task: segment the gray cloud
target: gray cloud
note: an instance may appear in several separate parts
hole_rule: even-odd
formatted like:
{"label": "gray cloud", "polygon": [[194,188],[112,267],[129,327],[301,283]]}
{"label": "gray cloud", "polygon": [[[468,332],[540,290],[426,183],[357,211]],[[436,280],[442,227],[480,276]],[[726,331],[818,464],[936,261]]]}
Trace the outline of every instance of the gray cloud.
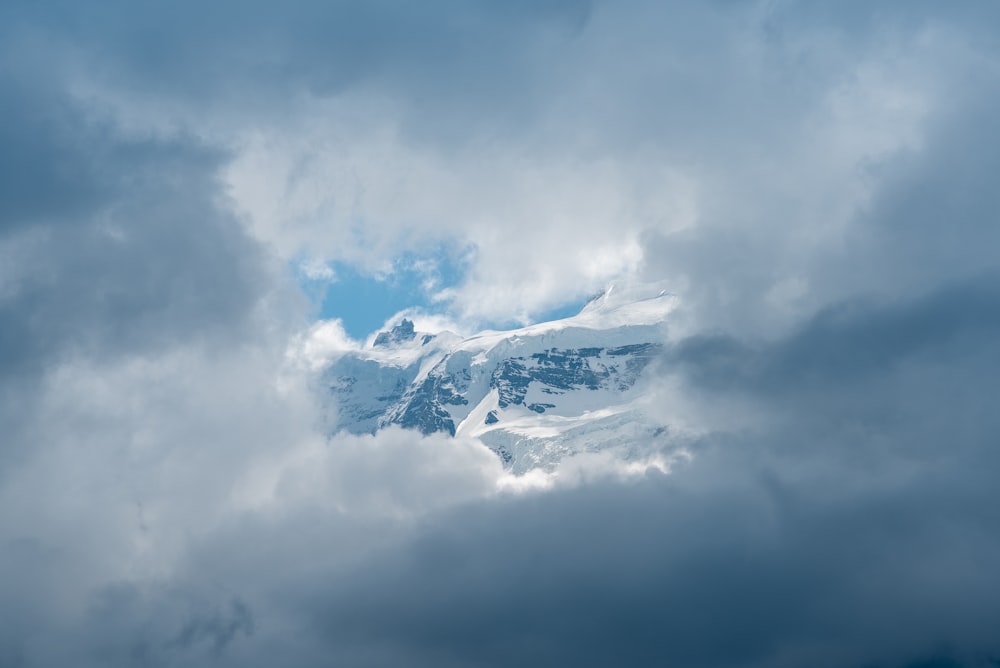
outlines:
{"label": "gray cloud", "polygon": [[95,72],[155,97],[179,98],[197,107],[221,100],[230,105],[252,100],[263,109],[281,104],[284,96],[305,89],[321,94],[335,94],[358,85],[372,85],[389,90],[418,114],[423,106],[439,110],[451,104],[481,112],[499,106],[510,109],[523,91],[524,79],[531,76],[533,47],[550,33],[571,35],[586,23],[592,3],[558,0],[539,2],[439,2],[428,8],[390,0],[371,3],[303,1],[279,9],[265,2],[222,2],[209,9],[188,1],[161,7],[108,1],[85,9],[73,3],[56,3],[43,7],[9,6],[5,12],[12,35],[30,34],[58,49],[67,48]]}
{"label": "gray cloud", "polygon": [[[984,2],[768,3],[301,3],[280,9],[259,3],[155,7],[109,2],[0,6],[0,299],[0,666],[368,665],[960,666],[997,665],[1000,598],[996,438],[1000,327],[996,220],[996,7]],[[629,270],[674,284],[682,304],[654,391],[665,415],[685,410],[697,434],[690,465],[632,482],[601,480],[542,494],[494,495],[498,466],[477,446],[392,432],[370,439],[324,439],[309,392],[283,356],[305,313],[280,267],[304,249],[376,263],[384,254],[441,237],[478,247],[456,308],[488,302],[529,311]],[[254,171],[241,190],[226,172],[255,150],[245,137],[262,135],[259,163],[292,166]],[[266,226],[247,198],[270,186],[279,215]]]}
{"label": "gray cloud", "polygon": [[4,145],[13,149],[4,153],[5,195],[0,212],[4,233],[1,238],[6,262],[1,306],[4,322],[1,369],[53,361],[67,345],[86,351],[122,354],[204,335],[210,328],[237,328],[264,290],[264,256],[231,215],[220,206],[215,173],[222,157],[217,151],[185,139],[166,141],[129,139],[109,125],[85,119],[86,110],[65,99],[8,84],[0,90],[0,96],[16,113],[6,117]]}
{"label": "gray cloud", "polygon": [[89,143],[76,135],[75,128],[79,126],[79,121],[64,100],[20,83],[8,76],[2,82],[3,95],[0,99],[5,121],[0,127],[0,139],[4,147],[0,168],[5,176],[0,193],[3,203],[0,212],[0,229],[8,232],[42,221],[56,221],[83,212],[93,212],[105,193],[108,184],[103,183],[92,151],[101,147],[100,140]]}
{"label": "gray cloud", "polygon": [[695,382],[720,392],[796,394],[805,390],[840,392],[845,385],[868,382],[874,377],[890,375],[915,358],[925,355],[931,359],[958,360],[989,345],[1000,330],[1000,293],[996,274],[990,273],[971,280],[943,287],[931,293],[904,303],[860,300],[832,305],[821,311],[779,344],[749,345],[732,336],[714,335],[694,337],[681,341],[668,356],[666,363],[686,370]]}

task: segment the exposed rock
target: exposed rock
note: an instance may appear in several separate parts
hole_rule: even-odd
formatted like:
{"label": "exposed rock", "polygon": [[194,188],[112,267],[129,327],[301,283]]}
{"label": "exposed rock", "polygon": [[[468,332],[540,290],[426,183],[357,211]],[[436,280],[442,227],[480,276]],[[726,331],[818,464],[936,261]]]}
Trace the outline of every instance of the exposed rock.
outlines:
{"label": "exposed rock", "polygon": [[400,323],[396,325],[388,332],[380,332],[376,337],[373,343],[373,347],[384,347],[405,342],[414,339],[416,335],[413,322],[407,319],[403,319]]}

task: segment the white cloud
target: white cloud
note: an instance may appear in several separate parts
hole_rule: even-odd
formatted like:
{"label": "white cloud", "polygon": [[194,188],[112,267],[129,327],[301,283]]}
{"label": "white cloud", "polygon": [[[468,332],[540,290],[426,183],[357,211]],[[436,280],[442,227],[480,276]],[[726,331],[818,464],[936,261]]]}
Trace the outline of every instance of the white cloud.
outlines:
{"label": "white cloud", "polygon": [[492,142],[465,147],[437,147],[415,144],[398,133],[339,125],[318,101],[312,113],[325,122],[295,126],[293,135],[277,129],[265,145],[251,140],[227,171],[232,195],[251,223],[256,235],[289,257],[302,253],[355,262],[377,273],[394,253],[427,250],[442,242],[475,248],[465,283],[441,293],[463,317],[497,320],[523,318],[565,300],[593,292],[612,278],[635,273],[644,257],[638,236],[647,228],[676,229],[692,225],[692,185],[675,171],[652,162],[634,164],[534,152],[530,147]]}
{"label": "white cloud", "polygon": [[336,281],[336,275],[329,263],[318,259],[309,259],[299,263],[300,270],[305,277],[311,280],[316,280],[330,282]]}
{"label": "white cloud", "polygon": [[357,350],[360,344],[348,335],[339,319],[317,321],[305,331],[295,336],[289,346],[287,354],[293,363],[315,371],[324,367],[346,352]]}

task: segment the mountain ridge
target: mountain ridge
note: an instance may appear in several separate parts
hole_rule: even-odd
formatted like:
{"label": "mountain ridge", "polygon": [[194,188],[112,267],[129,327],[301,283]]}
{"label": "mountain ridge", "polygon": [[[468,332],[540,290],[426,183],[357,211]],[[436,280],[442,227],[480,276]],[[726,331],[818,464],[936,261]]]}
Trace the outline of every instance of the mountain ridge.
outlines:
{"label": "mountain ridge", "polygon": [[507,466],[517,472],[550,467],[564,457],[578,452],[604,450],[619,443],[623,434],[658,436],[666,429],[640,409],[635,385],[662,350],[666,317],[676,304],[673,296],[659,289],[651,296],[611,289],[589,301],[577,315],[506,331],[486,330],[465,338],[450,331],[419,332],[409,318],[376,335],[370,346],[341,355],[322,374],[338,411],[337,430],[368,434],[393,425],[427,434],[440,432],[476,438],[495,451]]}

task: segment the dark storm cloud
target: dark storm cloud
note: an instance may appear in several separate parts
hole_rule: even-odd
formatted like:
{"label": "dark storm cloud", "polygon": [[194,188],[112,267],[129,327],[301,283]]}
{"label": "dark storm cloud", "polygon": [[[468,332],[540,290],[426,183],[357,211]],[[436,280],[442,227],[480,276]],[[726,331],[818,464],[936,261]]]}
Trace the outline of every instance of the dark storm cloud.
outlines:
{"label": "dark storm cloud", "polygon": [[0,155],[0,228],[6,235],[19,228],[47,220],[54,221],[92,213],[106,193],[107,185],[99,177],[91,150],[102,147],[99,142],[85,142],[74,132],[79,123],[72,109],[56,94],[46,95],[7,76],[0,79],[0,118],[0,144],[4,149]]}
{"label": "dark storm cloud", "polygon": [[131,139],[120,135],[114,127],[86,120],[84,111],[62,97],[0,80],[0,102],[8,111],[0,130],[5,149],[0,164],[4,192],[0,207],[0,241],[6,245],[5,287],[0,297],[0,374],[37,373],[43,364],[55,364],[64,353],[119,354],[156,349],[181,339],[189,340],[238,326],[262,291],[263,256],[232,216],[220,208],[215,174],[222,156],[192,140]]}
{"label": "dark storm cloud", "polygon": [[130,136],[63,91],[61,79],[0,74],[0,272],[0,418],[4,426],[0,457],[4,464],[0,479],[12,474],[11,464],[33,449],[42,447],[33,424],[40,383],[63,364],[74,359],[119,360],[132,355],[156,355],[183,345],[229,346],[233,336],[251,324],[258,301],[270,290],[270,268],[265,254],[226,209],[216,173],[226,154],[188,137],[160,138]]}
{"label": "dark storm cloud", "polygon": [[240,598],[219,596],[216,600],[206,600],[202,594],[189,592],[179,588],[163,591],[141,591],[126,585],[106,588],[96,599],[90,613],[89,637],[86,642],[92,649],[91,660],[108,665],[166,665],[189,654],[219,657],[236,638],[253,636],[254,631],[253,613]]}
{"label": "dark storm cloud", "polygon": [[731,336],[722,335],[693,337],[679,343],[667,357],[665,364],[685,371],[691,380],[714,391],[753,394],[792,394],[806,390],[839,392],[846,384],[867,382],[874,376],[891,374],[907,363],[922,356],[945,363],[986,348],[1000,335],[1000,275],[989,273],[976,279],[945,287],[907,302],[876,303],[869,299],[828,306],[779,344],[753,346]]}
{"label": "dark storm cloud", "polygon": [[368,3],[303,1],[278,6],[268,2],[156,3],[103,2],[86,7],[72,2],[33,6],[12,3],[6,10],[10,36],[26,34],[59,48],[72,47],[72,53],[107,80],[153,96],[184,100],[197,108],[224,100],[232,107],[251,103],[263,110],[304,89],[320,94],[334,94],[359,84],[384,90],[427,122],[450,105],[477,111],[517,104],[532,78],[534,45],[552,32],[565,39],[586,24],[591,4],[588,0],[547,0],[539,3],[447,0],[428,5],[382,0]]}
{"label": "dark storm cloud", "polygon": [[988,27],[989,22],[1000,18],[1000,10],[992,3],[986,3],[975,0],[959,0],[944,8],[932,0],[903,1],[899,0],[847,0],[834,6],[807,2],[779,2],[771,4],[772,16],[788,22],[789,26],[822,26],[826,29],[835,29],[855,40],[859,35],[885,34],[885,29],[912,30],[919,29],[931,21],[958,24],[972,33],[986,38],[995,39]]}
{"label": "dark storm cloud", "polygon": [[962,665],[978,665],[998,650],[992,635],[998,621],[997,586],[989,565],[998,553],[996,540],[987,533],[990,514],[977,505],[996,496],[981,493],[942,511],[938,504],[942,486],[922,478],[904,489],[816,501],[817,491],[829,495],[833,489],[775,477],[769,465],[729,453],[719,458],[709,455],[699,466],[713,471],[686,472],[699,487],[653,479],[628,488],[592,487],[583,492],[558,493],[538,504],[520,503],[452,516],[415,543],[404,545],[324,591],[328,598],[309,607],[317,635],[329,641],[329,651],[354,665],[493,665],[862,666],[903,666],[922,657],[954,651]]}
{"label": "dark storm cloud", "polygon": [[994,67],[968,72],[965,84],[947,90],[956,105],[934,125],[923,150],[874,167],[871,175],[880,186],[877,197],[860,217],[859,238],[851,238],[851,250],[861,251],[845,269],[857,271],[858,277],[850,284],[859,290],[861,281],[868,281],[869,288],[879,290],[878,280],[923,291],[939,282],[997,269],[997,255],[992,251],[1000,242],[1000,194],[992,184],[1000,169],[1000,136],[990,130],[1000,98],[1000,74]]}

